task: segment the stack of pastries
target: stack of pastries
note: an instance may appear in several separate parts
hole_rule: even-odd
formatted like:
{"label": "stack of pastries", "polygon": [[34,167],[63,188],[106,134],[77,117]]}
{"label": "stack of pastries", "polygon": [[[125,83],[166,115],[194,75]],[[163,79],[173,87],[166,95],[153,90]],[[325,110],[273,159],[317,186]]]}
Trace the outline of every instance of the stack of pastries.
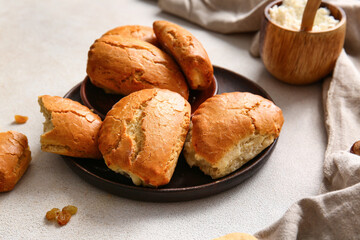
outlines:
{"label": "stack of pastries", "polygon": [[279,136],[283,121],[282,111],[272,102],[260,96],[249,93],[236,92],[217,95],[208,99],[191,115],[191,107],[188,101],[189,89],[200,91],[207,89],[214,80],[212,64],[202,44],[187,30],[173,23],[165,21],[154,21],[153,28],[144,26],[123,26],[110,30],[97,39],[91,47],[88,54],[87,73],[93,85],[103,89],[110,94],[120,94],[125,96],[111,108],[103,121],[87,107],[69,99],[45,95],[39,97],[39,103],[46,120],[44,124],[44,133],[41,137],[41,150],[74,157],[103,159],[110,169],[131,178],[134,184],[155,187],[165,185],[170,182],[179,157],[182,151],[189,166],[197,166],[206,174],[216,179],[235,171],[266,148]]}

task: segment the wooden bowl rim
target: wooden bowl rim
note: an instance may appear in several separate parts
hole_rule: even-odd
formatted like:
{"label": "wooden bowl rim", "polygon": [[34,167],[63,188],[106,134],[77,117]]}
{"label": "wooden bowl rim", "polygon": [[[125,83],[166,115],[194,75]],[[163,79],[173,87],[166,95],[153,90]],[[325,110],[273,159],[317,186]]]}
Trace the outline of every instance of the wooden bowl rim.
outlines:
{"label": "wooden bowl rim", "polygon": [[[330,2],[322,1],[321,4],[328,8],[327,6],[330,6],[337,9],[340,13],[341,15],[341,19],[339,23],[333,28],[325,30],[319,31],[311,31],[305,33],[314,34],[318,34],[335,31],[336,30],[343,26],[346,22],[346,15],[343,9],[342,8],[329,3]],[[272,6],[277,5],[281,5],[279,4],[283,2],[282,0],[277,0],[270,3],[265,7],[264,11],[264,15],[266,19],[274,25],[286,31],[298,33],[300,32],[304,32],[306,31],[295,30],[289,29],[282,26],[278,24],[273,21],[272,20],[269,14],[269,10]]]}

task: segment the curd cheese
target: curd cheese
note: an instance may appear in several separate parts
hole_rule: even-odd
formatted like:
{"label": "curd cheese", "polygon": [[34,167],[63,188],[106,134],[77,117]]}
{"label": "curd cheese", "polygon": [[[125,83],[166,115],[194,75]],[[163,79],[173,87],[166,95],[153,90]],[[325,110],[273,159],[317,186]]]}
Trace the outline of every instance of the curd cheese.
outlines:
{"label": "curd cheese", "polygon": [[[308,0],[284,0],[281,6],[275,5],[269,10],[270,17],[275,23],[284,27],[291,30],[300,30],[301,23],[303,14],[307,1]],[[316,14],[313,26],[312,31],[321,31],[330,29],[336,26],[339,21],[334,18],[334,17],[330,15],[330,11],[326,8],[319,8]]]}

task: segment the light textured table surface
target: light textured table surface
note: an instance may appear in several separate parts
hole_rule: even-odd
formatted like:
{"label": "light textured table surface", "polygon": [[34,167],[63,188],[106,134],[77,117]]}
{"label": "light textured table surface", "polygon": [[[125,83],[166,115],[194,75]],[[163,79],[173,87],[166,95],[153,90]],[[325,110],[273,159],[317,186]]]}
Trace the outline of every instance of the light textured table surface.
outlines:
{"label": "light textured table surface", "polygon": [[[0,131],[14,130],[24,133],[28,137],[33,159],[27,172],[12,192],[0,193],[0,239],[211,239],[232,232],[243,232],[254,233],[279,219],[292,203],[304,197],[316,195],[322,178],[322,166],[326,142],[321,95],[321,83],[303,87],[292,86],[279,82],[267,73],[260,59],[252,58],[248,52],[253,34],[223,35],[207,31],[186,21],[161,12],[154,1],[128,1],[122,0],[88,1],[81,0],[75,1],[10,1],[0,0]],[[61,157],[53,154],[41,152],[39,140],[42,133],[44,120],[37,102],[37,96],[45,94],[62,96],[86,76],[87,51],[94,40],[107,31],[117,26],[136,24],[151,26],[154,21],[160,19],[172,21],[185,27],[201,41],[214,64],[236,72],[257,83],[267,91],[284,113],[285,122],[277,145],[269,160],[260,171],[251,178],[234,188],[218,195],[194,201],[173,203],[151,203],[130,200],[113,195],[94,187],[83,180],[69,168]],[[60,227],[45,220],[45,213],[53,207],[61,208],[69,204],[77,206],[78,212],[65,227]],[[29,116],[29,121],[22,125],[13,124],[14,114]]]}

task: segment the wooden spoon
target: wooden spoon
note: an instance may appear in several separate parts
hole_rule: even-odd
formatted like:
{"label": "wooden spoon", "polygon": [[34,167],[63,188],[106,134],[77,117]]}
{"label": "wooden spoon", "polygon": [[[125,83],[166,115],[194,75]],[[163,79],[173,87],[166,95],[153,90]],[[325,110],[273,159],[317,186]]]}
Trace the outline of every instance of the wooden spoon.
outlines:
{"label": "wooden spoon", "polygon": [[316,13],[321,4],[321,0],[308,0],[303,14],[301,26],[300,31],[311,31],[312,29]]}

